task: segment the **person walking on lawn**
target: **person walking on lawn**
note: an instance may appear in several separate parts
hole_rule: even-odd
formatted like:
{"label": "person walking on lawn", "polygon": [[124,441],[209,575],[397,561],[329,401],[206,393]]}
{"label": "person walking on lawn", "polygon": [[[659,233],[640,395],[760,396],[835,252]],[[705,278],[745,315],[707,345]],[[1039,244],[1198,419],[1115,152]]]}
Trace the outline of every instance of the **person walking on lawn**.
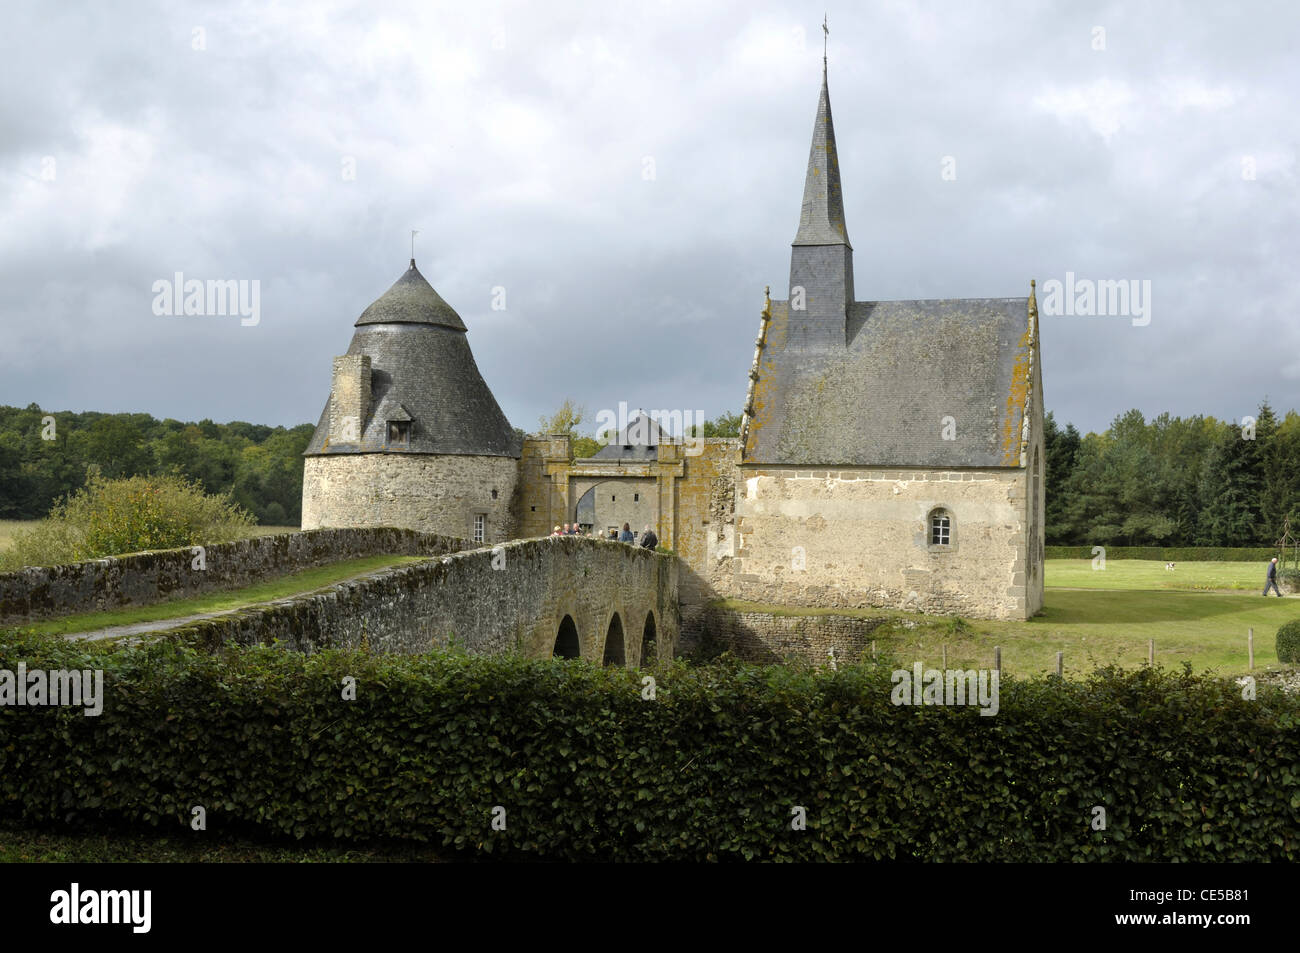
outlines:
{"label": "person walking on lawn", "polygon": [[1274,556],[1269,565],[1266,586],[1262,594],[1267,597],[1270,587],[1276,592],[1279,597],[1283,596],[1277,582],[1277,558]]}

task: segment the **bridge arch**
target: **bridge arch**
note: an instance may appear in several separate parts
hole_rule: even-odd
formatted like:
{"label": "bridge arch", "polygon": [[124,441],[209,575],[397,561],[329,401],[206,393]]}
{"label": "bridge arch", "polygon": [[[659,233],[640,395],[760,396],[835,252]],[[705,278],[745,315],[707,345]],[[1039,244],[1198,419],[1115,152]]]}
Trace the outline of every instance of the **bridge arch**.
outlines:
{"label": "bridge arch", "polygon": [[639,655],[639,660],[641,667],[657,661],[658,643],[658,626],[653,610],[648,610],[646,616],[642,632]]}
{"label": "bridge arch", "polygon": [[626,666],[626,651],[624,627],[620,613],[616,610],[612,614],[606,629],[602,665],[609,665]]}
{"label": "bridge arch", "polygon": [[566,612],[558,626],[552,656],[561,658],[574,659],[581,657],[581,643],[577,626],[572,616]]}

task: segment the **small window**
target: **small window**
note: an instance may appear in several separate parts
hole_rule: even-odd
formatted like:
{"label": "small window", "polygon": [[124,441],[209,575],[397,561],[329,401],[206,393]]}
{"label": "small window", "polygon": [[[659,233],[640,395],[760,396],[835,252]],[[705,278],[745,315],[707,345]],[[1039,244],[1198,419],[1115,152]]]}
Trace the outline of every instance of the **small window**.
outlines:
{"label": "small window", "polygon": [[481,543],[485,541],[485,534],[486,514],[474,514],[473,542]]}
{"label": "small window", "polygon": [[623,448],[624,451],[630,451],[634,448],[630,445],[624,445]]}
{"label": "small window", "polygon": [[495,500],[498,498],[498,489],[491,489],[491,498]]}
{"label": "small window", "polygon": [[616,500],[616,496],[615,495],[611,495],[611,502],[613,502]]}
{"label": "small window", "polygon": [[410,421],[388,421],[388,443],[391,445],[409,445],[410,437],[410,430],[411,426]]}
{"label": "small window", "polygon": [[536,512],[536,506],[531,506],[531,512]]}
{"label": "small window", "polygon": [[951,519],[946,510],[937,510],[932,513],[930,519],[929,540],[930,546],[949,546],[951,542]]}
{"label": "small window", "polygon": [[637,494],[634,494],[634,502],[639,502],[639,493],[635,493]]}

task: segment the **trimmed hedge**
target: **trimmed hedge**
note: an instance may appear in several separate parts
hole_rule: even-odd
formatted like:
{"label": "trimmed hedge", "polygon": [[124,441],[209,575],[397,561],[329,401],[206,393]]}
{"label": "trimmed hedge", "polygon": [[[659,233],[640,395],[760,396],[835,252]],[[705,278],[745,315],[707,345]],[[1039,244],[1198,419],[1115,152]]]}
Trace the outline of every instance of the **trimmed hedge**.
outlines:
{"label": "trimmed hedge", "polygon": [[[1256,561],[1267,562],[1279,553],[1276,549],[1267,547],[1247,548],[1213,547],[1171,547],[1105,546],[1106,559],[1134,559],[1167,562],[1226,561],[1252,562]],[[1080,546],[1048,545],[1045,549],[1045,559],[1093,559],[1092,545]]]}
{"label": "trimmed hedge", "polygon": [[[1233,683],[1164,670],[1102,671],[1084,681],[1005,679],[993,718],[972,707],[892,706],[891,664],[847,665],[834,672],[724,662],[692,669],[679,663],[657,670],[657,699],[643,700],[640,672],[569,662],[436,654],[416,657],[329,651],[310,656],[268,648],[231,649],[210,656],[167,641],[111,650],[44,638],[0,637],[0,668],[104,668],[104,714],[87,718],[80,709],[0,707],[0,815],[40,825],[152,825],[188,833],[192,806],[205,806],[208,838],[224,833],[418,841],[515,858],[661,860],[1258,861],[1300,859],[1300,700],[1269,688],[1247,702]],[[356,701],[340,699],[344,676],[357,678]],[[807,810],[807,830],[790,829],[795,805]],[[1106,808],[1107,829],[1091,830],[1094,805]],[[505,807],[506,831],[491,829],[496,805]]]}
{"label": "trimmed hedge", "polygon": [[1284,623],[1277,632],[1275,646],[1277,655],[1280,662],[1289,663],[1300,663],[1300,620]]}

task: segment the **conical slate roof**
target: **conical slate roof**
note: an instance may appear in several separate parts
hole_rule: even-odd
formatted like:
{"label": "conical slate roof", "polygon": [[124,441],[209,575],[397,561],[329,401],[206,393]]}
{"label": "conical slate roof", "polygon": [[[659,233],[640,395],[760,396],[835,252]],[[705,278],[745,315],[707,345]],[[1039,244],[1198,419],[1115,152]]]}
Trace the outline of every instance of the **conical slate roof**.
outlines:
{"label": "conical slate roof", "polygon": [[[347,354],[371,357],[371,393],[359,440],[348,444],[330,441],[330,403],[328,399],[305,456],[379,452],[504,456],[519,458],[521,442],[479,372],[468,342],[464,322],[423,278],[412,260],[409,270],[382,296],[361,313]],[[394,446],[388,441],[388,421],[411,423],[409,444]]]}
{"label": "conical slate roof", "polygon": [[824,66],[823,77],[808,164],[799,227],[793,245],[821,245],[842,244],[851,246],[847,234],[835,136],[831,112],[826,70]]}
{"label": "conical slate roof", "polygon": [[356,326],[380,324],[431,324],[466,331],[466,327],[454,309],[444,301],[421,274],[412,259],[409,269],[389,290],[367,308],[356,322]]}

